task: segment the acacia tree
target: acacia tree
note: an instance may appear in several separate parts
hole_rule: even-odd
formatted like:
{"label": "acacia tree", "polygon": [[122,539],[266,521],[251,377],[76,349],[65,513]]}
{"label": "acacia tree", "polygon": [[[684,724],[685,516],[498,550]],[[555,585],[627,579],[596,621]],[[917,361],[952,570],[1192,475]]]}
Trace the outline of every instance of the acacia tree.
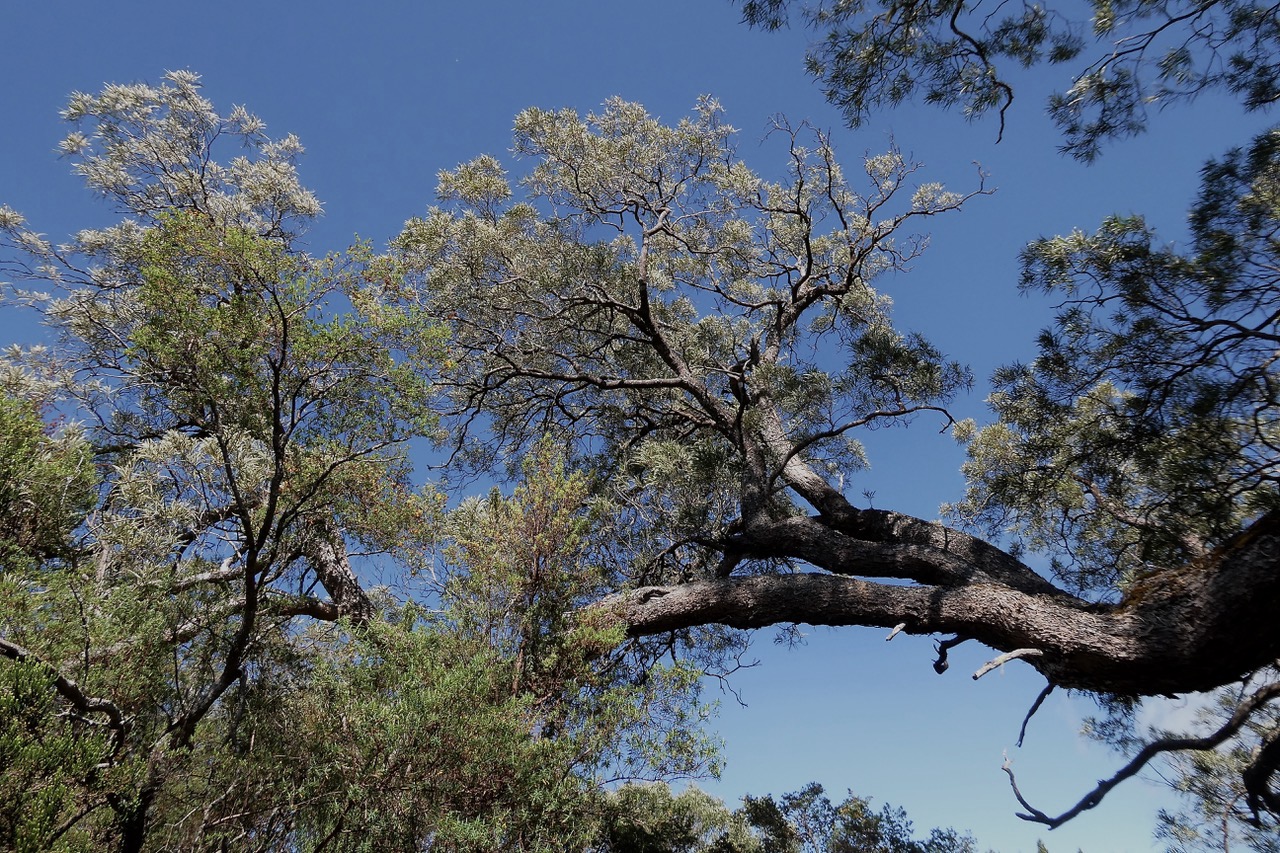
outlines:
{"label": "acacia tree", "polygon": [[1149,107],[1189,102],[1208,90],[1225,90],[1238,97],[1248,110],[1264,109],[1280,100],[1280,18],[1277,5],[1253,0],[1095,0],[1076,6],[1025,2],[985,4],[980,0],[881,0],[877,2],[766,0],[735,0],[748,24],[774,30],[796,19],[820,37],[805,57],[809,70],[852,127],[861,125],[880,108],[915,98],[948,107],[959,106],[969,118],[996,110],[1003,134],[1004,115],[1013,102],[1019,69],[1046,64],[1070,66],[1069,82],[1049,98],[1048,111],[1065,136],[1063,150],[1082,160],[1093,160],[1107,141],[1137,134],[1145,130]]}
{"label": "acacia tree", "polygon": [[[1003,528],[1059,555],[1052,581],[967,530],[852,504],[842,482],[862,462],[856,431],[881,422],[929,416],[947,423],[944,405],[969,377],[920,337],[895,331],[871,282],[879,272],[900,267],[921,245],[901,233],[912,221],[954,209],[966,198],[926,183],[911,190],[913,166],[895,153],[865,159],[868,191],[854,190],[822,135],[806,128],[777,127],[788,144],[788,179],[768,183],[741,165],[713,101],[675,127],[665,127],[635,106],[613,101],[597,116],[527,110],[516,119],[516,151],[533,160],[519,202],[497,161],[484,157],[441,176],[442,207],[408,223],[395,246],[417,275],[422,301],[449,327],[455,355],[442,377],[459,454],[490,461],[549,432],[576,437],[632,521],[619,539],[632,550],[632,587],[602,602],[637,636],[668,634],[711,623],[745,629],[785,623],[881,626],[895,633],[943,634],[937,669],[955,643],[975,640],[1032,666],[1054,687],[1129,698],[1213,689],[1264,669],[1280,652],[1273,616],[1278,602],[1274,406],[1276,150],[1269,140],[1216,166],[1196,212],[1197,245],[1191,257],[1160,248],[1138,223],[1109,223],[1099,234],[1044,241],[1027,250],[1027,285],[1064,294],[1058,328],[1043,335],[1041,359],[1003,374],[993,427],[955,426],[971,443],[970,494],[954,511],[961,522]],[[1211,737],[1159,740],[1065,814],[1053,817],[1023,801],[1027,818],[1054,826],[1077,814],[1163,751],[1212,748],[1280,695],[1280,684],[1264,679]],[[1244,778],[1255,817],[1275,809],[1276,749],[1256,753]]]}
{"label": "acacia tree", "polygon": [[[62,816],[48,842],[104,814],[121,849],[142,849],[167,778],[189,759],[206,719],[252,705],[289,680],[294,664],[287,638],[296,616],[366,623],[375,609],[349,564],[342,532],[380,547],[374,515],[393,493],[407,514],[415,508],[396,445],[428,424],[426,370],[438,338],[410,313],[362,298],[381,267],[366,249],[315,260],[296,250],[293,240],[320,206],[297,182],[293,162],[300,150],[297,139],[269,140],[258,120],[241,109],[224,118],[199,96],[196,76],[178,72],[163,86],[110,86],[97,95],[75,94],[65,116],[78,127],[62,144],[91,188],[112,201],[126,218],[111,228],[79,232],[69,243],[55,246],[25,227],[20,214],[0,208],[9,272],[53,283],[54,291],[17,297],[38,304],[55,337],[52,349],[11,350],[3,363],[6,399],[86,422],[81,434],[101,482],[94,508],[81,525],[64,525],[61,534],[72,541],[57,558],[6,567],[7,617],[0,648],[6,657],[46,671],[75,726],[105,730],[108,744],[81,783],[85,794]],[[245,153],[225,167],[211,155],[224,138],[242,141]],[[353,305],[345,317],[325,309],[336,298]]]}
{"label": "acacia tree", "polygon": [[[607,552],[586,547],[598,518],[584,507],[582,479],[563,474],[547,453],[530,459],[531,488],[442,520],[440,495],[412,485],[405,443],[434,429],[432,375],[443,354],[440,328],[419,306],[397,297],[403,271],[364,245],[322,259],[305,253],[297,238],[321,208],[296,178],[297,139],[271,140],[245,109],[221,116],[200,93],[198,77],[182,71],[158,85],[111,86],[72,98],[65,117],[77,126],[62,146],[90,188],[114,203],[123,221],[54,246],[0,206],[4,272],[41,286],[8,298],[38,311],[52,334],[48,345],[7,350],[0,364],[0,720],[0,846],[22,849],[384,849],[428,844],[450,850],[551,850],[591,835],[593,784],[601,775],[692,775],[710,767],[693,670],[657,665],[614,625],[571,616],[584,602],[617,588]],[[369,583],[375,569],[419,593],[413,607]],[[224,165],[217,156],[226,143],[240,143],[240,154]],[[444,542],[450,555],[434,563],[432,548]]]}

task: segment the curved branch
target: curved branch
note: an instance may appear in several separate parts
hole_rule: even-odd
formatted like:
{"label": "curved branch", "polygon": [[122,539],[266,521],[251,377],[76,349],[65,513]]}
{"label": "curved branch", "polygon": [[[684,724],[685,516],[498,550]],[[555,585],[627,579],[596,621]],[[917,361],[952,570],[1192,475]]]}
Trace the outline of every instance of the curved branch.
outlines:
{"label": "curved branch", "polygon": [[982,63],[984,71],[992,77],[994,86],[1002,91],[1005,98],[998,111],[999,127],[996,141],[998,145],[1002,140],[1006,125],[1006,115],[1014,99],[1014,93],[1012,87],[1007,83],[995,76],[995,68],[988,55],[985,47],[971,35],[961,29],[958,24],[958,18],[965,5],[963,2],[956,2],[949,20],[949,27],[952,33],[968,45],[972,51]]}
{"label": "curved branch", "polygon": [[51,675],[54,689],[82,714],[102,713],[108,718],[108,725],[113,731],[117,740],[123,737],[128,727],[128,721],[118,707],[109,700],[86,694],[75,681],[65,676],[53,665],[28,649],[0,637],[0,653],[14,661],[35,664]]}
{"label": "curved branch", "polygon": [[[1163,738],[1148,744],[1129,762],[1112,776],[1102,781],[1073,807],[1060,815],[1052,817],[1030,805],[1018,789],[1010,763],[1006,760],[1003,769],[1009,777],[1015,796],[1027,812],[1017,815],[1022,819],[1055,828],[1099,804],[1114,787],[1141,771],[1152,759],[1165,752],[1196,750],[1201,751],[1215,748],[1235,734],[1255,712],[1280,696],[1280,683],[1272,683],[1258,690],[1249,698],[1238,704],[1229,720],[1214,733],[1201,738],[1175,737]],[[1250,789],[1251,805],[1255,805],[1254,791]],[[1265,772],[1268,779],[1275,768],[1271,767]]]}
{"label": "curved branch", "polygon": [[1032,595],[991,583],[976,583],[957,587],[892,585],[827,574],[808,573],[715,579],[668,587],[643,587],[609,598],[597,605],[613,609],[625,622],[630,636],[652,635],[712,623],[747,629],[790,623],[832,626],[854,625],[892,629],[905,622],[904,632],[913,634],[952,633],[1005,651],[1034,646],[1045,652],[1031,664],[1056,683],[1095,690],[1132,685],[1139,677],[1148,677],[1146,656],[1150,651],[1142,641],[1139,625],[1126,615],[1091,612],[1089,606],[1071,599]]}
{"label": "curved branch", "polygon": [[983,665],[972,676],[973,680],[977,680],[994,670],[1013,660],[1031,657],[1039,657],[1044,653],[1040,650],[1033,648],[1021,648],[1002,654]]}
{"label": "curved branch", "polygon": [[[725,548],[736,557],[803,560],[832,572],[717,578],[671,587],[647,586],[612,596],[595,606],[614,608],[632,636],[651,635],[712,623],[747,629],[790,623],[895,628],[914,634],[947,633],[979,641],[1002,653],[1033,649],[1042,654],[1019,653],[1051,683],[1065,688],[1132,696],[1193,692],[1223,685],[1280,657],[1280,636],[1273,617],[1280,604],[1280,512],[1263,517],[1212,555],[1147,580],[1120,604],[1094,604],[1061,592],[1006,554],[1003,561],[960,533],[908,517],[863,510],[837,529],[818,520],[800,517],[759,525],[727,541]],[[854,575],[917,581],[913,584],[873,582]],[[845,528],[866,533],[865,539],[852,537]]]}
{"label": "curved branch", "polygon": [[797,516],[773,522],[756,522],[728,543],[742,557],[794,557],[837,574],[906,579],[952,587],[963,583],[994,582],[1028,593],[1071,597],[1012,556],[975,537],[940,524],[885,510],[861,510],[848,505],[816,518]]}
{"label": "curved branch", "polygon": [[1023,744],[1028,725],[1031,719],[1039,709],[1056,686],[1051,683],[1046,685],[1031,706],[1023,720],[1016,746],[1021,748]]}

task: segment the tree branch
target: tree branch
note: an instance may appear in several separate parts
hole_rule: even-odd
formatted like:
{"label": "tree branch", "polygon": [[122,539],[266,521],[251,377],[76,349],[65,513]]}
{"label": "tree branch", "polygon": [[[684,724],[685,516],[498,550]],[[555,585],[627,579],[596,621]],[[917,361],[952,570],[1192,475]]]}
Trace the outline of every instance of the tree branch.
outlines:
{"label": "tree branch", "polygon": [[118,742],[128,730],[128,721],[118,707],[109,700],[88,695],[71,679],[62,674],[58,669],[35,653],[19,645],[0,637],[0,654],[19,662],[35,664],[51,675],[56,692],[70,703],[82,714],[102,713],[107,717],[109,726],[114,732]]}
{"label": "tree branch", "polygon": [[[1214,749],[1235,734],[1253,714],[1280,695],[1280,683],[1272,683],[1260,689],[1247,699],[1238,704],[1229,720],[1214,733],[1201,738],[1175,737],[1162,738],[1146,745],[1134,758],[1108,779],[1102,781],[1074,806],[1056,817],[1052,817],[1030,805],[1018,789],[1010,762],[1006,759],[1003,768],[1008,776],[1016,798],[1028,812],[1017,815],[1022,819],[1056,828],[1085,811],[1098,805],[1114,787],[1141,771],[1152,759],[1165,752]],[[1264,775],[1269,779],[1275,768],[1269,767]],[[1255,807],[1254,790],[1250,788],[1251,805]]]}
{"label": "tree branch", "polygon": [[[375,609],[350,564],[344,539],[334,524],[329,519],[318,519],[312,524],[314,535],[306,544],[304,554],[316,575],[330,596],[337,611],[350,618],[353,624],[360,625],[366,624],[375,615]],[[315,616],[322,619],[333,618],[328,616]]]}
{"label": "tree branch", "polygon": [[[848,525],[887,541],[859,541],[806,517],[787,519],[729,539],[726,551],[736,557],[804,560],[832,572],[723,577],[670,587],[647,586],[614,595],[595,606],[614,608],[632,636],[652,635],[711,623],[746,629],[791,623],[880,627],[915,634],[945,633],[979,641],[1001,653],[1016,652],[1051,683],[1065,688],[1133,696],[1194,692],[1230,683],[1280,657],[1280,634],[1274,630],[1274,614],[1280,605],[1280,512],[1262,518],[1210,556],[1151,580],[1119,604],[1091,603],[1060,592],[1045,580],[1033,580],[969,541],[946,542],[947,528],[906,517],[867,511]],[[934,535],[954,551],[913,544]],[[854,575],[917,581],[913,584],[877,583]],[[893,546],[893,529],[902,530],[906,541]],[[960,555],[981,564],[981,572]]]}

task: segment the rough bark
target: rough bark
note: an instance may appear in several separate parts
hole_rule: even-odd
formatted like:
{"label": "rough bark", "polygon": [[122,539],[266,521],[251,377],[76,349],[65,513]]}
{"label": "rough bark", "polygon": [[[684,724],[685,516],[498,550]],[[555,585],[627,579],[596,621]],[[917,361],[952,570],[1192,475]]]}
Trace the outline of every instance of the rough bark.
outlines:
{"label": "rough bark", "polygon": [[360,625],[366,624],[375,614],[375,609],[350,563],[345,542],[341,533],[331,521],[321,519],[314,522],[314,535],[307,544],[305,556],[323,587],[328,593],[332,602],[331,609],[320,605],[313,610],[302,610],[298,612],[323,619],[335,617],[326,614],[333,612],[350,619],[353,624]]}
{"label": "rough bark", "polygon": [[742,557],[792,557],[827,571],[712,579],[674,586],[637,588],[610,599],[634,636],[657,634],[708,623],[750,629],[783,623],[896,627],[913,634],[947,633],[976,640],[1002,652],[1033,649],[1041,654],[1025,658],[1055,686],[1129,696],[1184,693],[1223,685],[1280,657],[1280,513],[1267,514],[1212,554],[1188,564],[1156,572],[1134,584],[1118,604],[1095,604],[1062,591],[1009,555],[960,531],[894,513],[852,510],[835,517],[794,518],[742,534],[733,544]]}

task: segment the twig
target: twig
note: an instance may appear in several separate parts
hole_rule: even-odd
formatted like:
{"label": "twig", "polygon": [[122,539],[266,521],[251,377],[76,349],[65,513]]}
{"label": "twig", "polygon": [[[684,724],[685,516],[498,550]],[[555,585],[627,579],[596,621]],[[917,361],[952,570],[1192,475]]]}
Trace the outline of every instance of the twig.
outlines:
{"label": "twig", "polygon": [[907,627],[907,623],[903,622],[896,625],[891,632],[886,638],[886,642],[890,641],[893,639]]}
{"label": "twig", "polygon": [[1001,655],[991,660],[973,674],[972,678],[976,680],[993,670],[1012,660],[1028,657],[1036,657],[1044,655],[1042,650],[1031,648],[1021,648]]}
{"label": "twig", "polygon": [[1049,682],[1038,696],[1027,713],[1021,727],[1019,737],[1016,744],[1018,748],[1022,747],[1028,724],[1033,715],[1037,712],[1045,700],[1053,690],[1055,685]]}
{"label": "twig", "polygon": [[936,649],[938,656],[932,666],[938,674],[943,674],[949,667],[949,663],[947,659],[949,649],[954,647],[966,641],[967,638],[957,636],[950,639],[936,642]]}

